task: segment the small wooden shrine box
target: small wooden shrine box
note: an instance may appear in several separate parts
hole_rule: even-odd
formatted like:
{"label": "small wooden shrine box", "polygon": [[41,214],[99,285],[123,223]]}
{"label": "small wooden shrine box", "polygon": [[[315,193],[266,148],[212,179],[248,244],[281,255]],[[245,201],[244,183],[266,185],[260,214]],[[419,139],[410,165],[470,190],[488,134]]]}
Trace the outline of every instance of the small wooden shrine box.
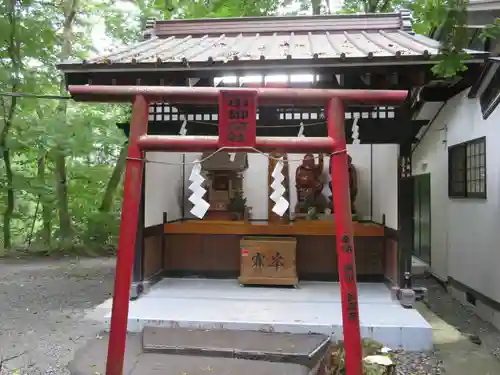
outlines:
{"label": "small wooden shrine box", "polygon": [[241,261],[239,282],[244,285],[250,284],[257,285],[290,285],[294,286],[298,285],[298,280],[296,270],[296,239],[292,237],[245,237],[240,240]]}
{"label": "small wooden shrine box", "polygon": [[[243,196],[243,173],[248,167],[248,159],[246,153],[235,153],[234,161],[231,158],[229,152],[221,152],[215,154],[208,152],[203,154],[202,170],[206,173],[208,179],[207,188],[208,191],[207,198],[210,207],[205,219],[226,220],[231,220],[231,214],[236,212],[235,209],[242,215],[247,207],[235,207],[235,202],[238,202],[238,193]],[[244,202],[239,205],[245,205]]]}

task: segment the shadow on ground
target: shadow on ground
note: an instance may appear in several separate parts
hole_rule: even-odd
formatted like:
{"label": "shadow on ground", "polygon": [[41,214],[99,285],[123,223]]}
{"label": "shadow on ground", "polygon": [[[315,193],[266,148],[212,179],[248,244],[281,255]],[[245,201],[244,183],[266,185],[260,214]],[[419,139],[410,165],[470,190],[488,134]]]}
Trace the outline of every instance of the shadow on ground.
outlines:
{"label": "shadow on ground", "polygon": [[500,342],[500,333],[493,325],[480,319],[475,313],[455,299],[434,279],[430,278],[417,281],[419,285],[427,286],[429,292],[427,302],[418,306],[418,310],[431,325],[433,329],[433,341],[435,346],[436,356],[442,363],[442,368],[445,374],[456,375],[495,375],[500,374],[499,346]]}

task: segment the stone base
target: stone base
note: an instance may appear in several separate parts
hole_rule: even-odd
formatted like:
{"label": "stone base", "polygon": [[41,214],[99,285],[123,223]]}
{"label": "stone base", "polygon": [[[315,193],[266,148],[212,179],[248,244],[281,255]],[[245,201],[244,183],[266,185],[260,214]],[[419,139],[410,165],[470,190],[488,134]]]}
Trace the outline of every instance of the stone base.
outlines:
{"label": "stone base", "polygon": [[[123,375],[154,375],[177,374],[202,375],[212,374],[223,375],[276,375],[280,374],[295,375],[316,375],[319,366],[310,367],[294,363],[265,361],[261,360],[233,358],[184,354],[174,354],[144,353],[142,346],[142,334],[129,334],[127,338]],[[74,360],[68,366],[71,375],[86,375],[105,374],[108,340],[108,336],[104,333],[102,338],[91,340],[75,354]],[[262,342],[263,348],[267,344]]]}
{"label": "stone base", "polygon": [[[342,316],[340,288],[337,283],[301,282],[299,289],[283,288],[262,288],[242,287],[234,280],[196,279],[164,279],[152,287],[138,299],[130,303],[128,325],[129,332],[140,333],[146,326],[167,327],[178,327],[194,329],[209,329],[220,328],[243,331],[266,331],[296,333],[317,333],[342,339]],[[409,351],[424,351],[432,349],[432,328],[415,309],[406,309],[393,301],[388,289],[384,284],[374,283],[358,283],[361,324],[361,333],[364,338],[371,338],[380,342],[392,349],[403,349]],[[102,311],[105,324],[109,327],[111,315],[111,300],[103,303],[97,310]]]}
{"label": "stone base", "polygon": [[143,283],[141,282],[134,282],[131,284],[130,295],[130,300],[135,300],[143,293],[144,289]]}

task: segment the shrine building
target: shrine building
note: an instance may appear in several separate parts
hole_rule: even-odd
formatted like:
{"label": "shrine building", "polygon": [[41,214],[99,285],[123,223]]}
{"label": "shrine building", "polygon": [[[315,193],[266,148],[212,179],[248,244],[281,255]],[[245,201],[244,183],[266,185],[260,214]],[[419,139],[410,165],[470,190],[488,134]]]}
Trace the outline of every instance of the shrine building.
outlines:
{"label": "shrine building", "polygon": [[[414,240],[411,152],[416,136],[429,119],[414,116],[416,101],[445,101],[468,86],[479,76],[487,53],[468,50],[467,70],[450,80],[435,77],[431,71],[439,51],[438,41],[413,33],[408,12],[384,14],[150,21],[141,43],[84,61],[69,61],[60,65],[73,98],[78,101],[124,101],[132,95],[133,87],[144,87],[135,93],[157,97],[163,86],[180,88],[170,101],[150,99],[146,134],[136,139],[144,151],[144,175],[129,177],[142,186],[141,191],[127,330],[140,333],[147,326],[167,326],[323,333],[341,339],[342,329],[338,255],[336,249],[336,209],[351,207],[361,335],[375,339],[392,348],[427,350],[432,348],[431,325],[414,309],[404,308],[391,292],[391,287],[408,287]],[[345,101],[343,123],[347,145],[349,194],[335,207],[331,184],[336,178],[328,146],[311,150],[301,146],[313,138],[318,144],[328,137],[328,106],[308,99],[311,89],[322,90],[396,91],[407,91],[400,103]],[[212,149],[161,149],[162,140],[212,144],[222,137],[221,108],[215,103],[201,100],[203,95],[235,88],[262,88],[263,100],[223,104],[232,107],[227,115],[245,125],[255,104],[256,137],[267,140],[250,150]],[[303,101],[298,90],[293,105],[278,103],[273,97],[284,89],[304,89]],[[129,122],[117,124],[132,139]],[[186,93],[192,93],[193,100],[176,100]],[[227,138],[238,143],[238,130]]]}

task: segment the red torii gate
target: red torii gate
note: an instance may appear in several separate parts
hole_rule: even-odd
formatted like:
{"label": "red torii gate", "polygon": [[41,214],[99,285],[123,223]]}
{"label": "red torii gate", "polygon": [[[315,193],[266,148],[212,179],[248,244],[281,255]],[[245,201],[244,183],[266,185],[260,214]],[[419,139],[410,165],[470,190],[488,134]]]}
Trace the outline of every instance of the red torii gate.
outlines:
{"label": "red torii gate", "polygon": [[[133,101],[120,230],[107,362],[106,375],[122,375],[126,340],[130,292],[144,165],[144,151],[153,150],[187,152],[196,152],[229,148],[233,151],[262,151],[269,152],[279,149],[290,153],[323,152],[331,153],[332,186],[335,211],[336,244],[341,295],[346,371],[347,375],[362,375],[362,349],[361,345],[352,222],[349,189],[344,119],[344,103],[373,104],[401,104],[407,96],[407,91],[302,89],[284,88],[247,88],[114,86],[87,86],[69,86],[69,92],[78,100],[109,102]],[[265,104],[326,104],[328,137],[303,138],[275,137],[256,137],[256,118],[257,100]],[[219,137],[187,136],[147,136],[149,108],[151,102],[219,104]]]}

